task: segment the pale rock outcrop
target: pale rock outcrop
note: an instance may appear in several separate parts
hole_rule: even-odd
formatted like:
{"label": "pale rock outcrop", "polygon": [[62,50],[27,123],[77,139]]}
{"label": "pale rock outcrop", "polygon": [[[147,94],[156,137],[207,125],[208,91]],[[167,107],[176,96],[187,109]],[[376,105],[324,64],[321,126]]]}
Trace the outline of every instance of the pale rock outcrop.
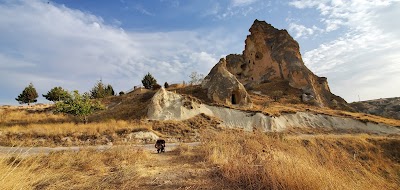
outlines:
{"label": "pale rock outcrop", "polygon": [[205,78],[202,83],[202,88],[207,90],[207,95],[209,99],[216,103],[227,105],[245,107],[251,107],[252,103],[248,94],[244,86],[239,82],[237,78],[228,71],[226,67],[226,61],[223,57],[211,70],[209,74]]}
{"label": "pale rock outcrop", "polygon": [[[160,88],[153,97],[151,102],[148,108],[148,118],[152,120],[176,120],[174,119],[179,118],[182,120],[191,118],[199,114],[197,110],[202,108],[199,102],[192,101],[185,97],[175,93],[167,91],[163,88]],[[210,111],[205,110],[200,113],[206,113],[204,114],[210,115]]]}
{"label": "pale rock outcrop", "polygon": [[192,101],[180,95],[160,89],[153,98],[152,104],[149,106],[148,118],[156,120],[183,120],[188,119],[202,113],[222,120],[220,126],[230,128],[239,128],[248,131],[256,129],[267,132],[270,131],[283,131],[292,128],[317,128],[340,129],[346,129],[377,133],[392,134],[400,134],[400,128],[390,126],[382,124],[369,122],[364,122],[349,118],[331,116],[327,115],[304,112],[300,112],[292,114],[285,114],[275,117],[265,115],[261,113],[253,113],[221,107],[207,105]]}

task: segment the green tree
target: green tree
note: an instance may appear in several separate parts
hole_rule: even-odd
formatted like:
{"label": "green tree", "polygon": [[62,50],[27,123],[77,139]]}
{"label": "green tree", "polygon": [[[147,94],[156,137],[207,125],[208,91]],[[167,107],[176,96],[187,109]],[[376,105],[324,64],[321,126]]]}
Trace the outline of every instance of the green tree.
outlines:
{"label": "green tree", "polygon": [[26,102],[29,106],[31,102],[32,103],[37,102],[38,94],[32,83],[30,83],[22,92],[16,99],[20,104],[25,104]]}
{"label": "green tree", "polygon": [[41,95],[47,99],[47,100],[55,102],[57,101],[61,101],[67,99],[69,97],[69,93],[61,87],[53,87],[47,94],[43,94]]}
{"label": "green tree", "polygon": [[56,110],[56,112],[58,112],[72,115],[77,117],[86,124],[88,121],[88,116],[94,112],[94,111],[99,110],[105,109],[104,105],[97,101],[91,100],[89,94],[86,93],[82,95],[76,90],[71,94],[70,93],[68,98],[62,101],[60,101],[55,104]]}
{"label": "green tree", "polygon": [[110,84],[106,85],[101,80],[97,82],[90,92],[90,96],[92,99],[101,98],[102,98],[115,95],[115,93],[112,86]]}
{"label": "green tree", "polygon": [[158,84],[157,83],[156,79],[149,73],[147,74],[146,74],[142,80],[142,82],[143,86],[147,89],[152,89],[154,85]]}

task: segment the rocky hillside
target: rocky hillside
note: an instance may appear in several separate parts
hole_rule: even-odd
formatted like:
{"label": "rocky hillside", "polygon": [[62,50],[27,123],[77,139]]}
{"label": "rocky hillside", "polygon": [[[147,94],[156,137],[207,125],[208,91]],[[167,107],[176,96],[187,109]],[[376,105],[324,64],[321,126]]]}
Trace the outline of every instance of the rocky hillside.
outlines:
{"label": "rocky hillside", "polygon": [[317,76],[305,66],[300,53],[299,45],[289,34],[286,30],[279,30],[264,21],[255,20],[253,24],[249,30],[250,34],[245,41],[245,48],[242,55],[233,54],[226,56],[227,68],[248,90],[254,85],[279,81],[288,81],[289,86],[302,90],[301,99],[304,102],[312,103],[321,107],[327,107],[343,109],[351,109],[344,99],[331,93],[328,85],[327,78]]}
{"label": "rocky hillside", "polygon": [[364,101],[356,102],[351,103],[350,105],[356,109],[357,111],[375,115],[377,115],[390,118],[399,119],[400,121],[400,97],[396,97],[394,98],[384,98],[373,100]]}

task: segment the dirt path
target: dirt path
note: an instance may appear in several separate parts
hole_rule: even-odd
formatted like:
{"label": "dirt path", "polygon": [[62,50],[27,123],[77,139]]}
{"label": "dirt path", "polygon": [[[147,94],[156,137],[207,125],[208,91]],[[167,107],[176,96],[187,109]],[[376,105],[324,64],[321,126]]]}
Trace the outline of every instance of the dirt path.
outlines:
{"label": "dirt path", "polygon": [[177,151],[170,151],[161,154],[153,153],[151,154],[149,160],[143,165],[139,168],[142,168],[140,179],[138,185],[138,189],[210,189],[209,185],[212,184],[209,177],[211,168],[207,167],[206,164],[197,158],[184,155],[182,155]]}
{"label": "dirt path", "polygon": [[[154,144],[146,144],[142,145],[114,145],[116,146],[111,145],[89,146],[83,146],[77,147],[79,146],[69,147],[53,147],[55,148],[47,147],[6,147],[0,146],[0,156],[2,156],[12,154],[18,154],[22,156],[26,156],[36,154],[42,153],[47,154],[51,152],[60,151],[78,151],[82,149],[98,149],[96,150],[102,151],[110,149],[114,149],[123,148],[127,146],[130,146],[134,148],[140,148],[153,152],[155,152]],[[181,144],[179,143],[167,143],[166,151],[168,152],[173,150],[178,146]],[[192,146],[196,146],[200,144],[200,142],[194,142],[190,143],[181,143],[183,144],[192,147]]]}
{"label": "dirt path", "polygon": [[[128,145],[131,147],[143,149],[150,152],[147,158],[137,165],[138,178],[134,189],[211,189],[210,175],[212,168],[205,164],[202,159],[197,156],[191,151],[180,151],[183,149],[177,148],[182,144],[176,143],[166,143],[166,152],[158,154],[153,144],[139,145]],[[111,149],[126,148],[126,146],[91,146],[89,147],[57,147],[53,148],[45,147],[0,147],[0,156],[15,154],[22,156],[28,156],[43,153],[47,154],[56,151],[78,151],[83,149],[92,148],[101,151]],[[193,150],[196,146],[200,144],[198,141],[193,143],[183,143],[182,146]]]}

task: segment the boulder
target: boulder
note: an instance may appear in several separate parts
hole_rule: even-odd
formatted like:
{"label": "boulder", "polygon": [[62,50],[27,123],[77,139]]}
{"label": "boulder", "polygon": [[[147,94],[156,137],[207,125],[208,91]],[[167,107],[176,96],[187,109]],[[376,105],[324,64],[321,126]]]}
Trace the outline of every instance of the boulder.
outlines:
{"label": "boulder", "polygon": [[248,94],[245,88],[239,80],[232,74],[227,70],[226,64],[226,60],[222,57],[219,62],[213,67],[208,75],[204,79],[202,83],[202,88],[207,90],[207,96],[212,102],[231,106],[250,107],[253,105]]}

